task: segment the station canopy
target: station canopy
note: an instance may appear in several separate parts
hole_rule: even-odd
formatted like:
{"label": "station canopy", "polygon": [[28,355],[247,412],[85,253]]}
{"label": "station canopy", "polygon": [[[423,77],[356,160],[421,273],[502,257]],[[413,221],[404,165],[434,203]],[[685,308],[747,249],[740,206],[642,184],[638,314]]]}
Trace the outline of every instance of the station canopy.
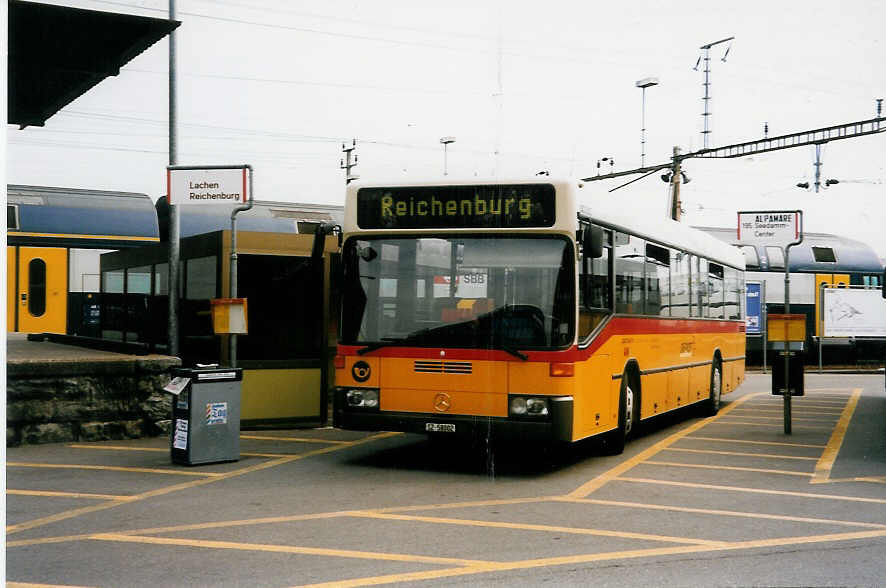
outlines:
{"label": "station canopy", "polygon": [[118,75],[121,67],[178,27],[181,22],[169,20],[16,0],[8,0],[8,123],[21,126],[43,126],[46,120],[107,77]]}

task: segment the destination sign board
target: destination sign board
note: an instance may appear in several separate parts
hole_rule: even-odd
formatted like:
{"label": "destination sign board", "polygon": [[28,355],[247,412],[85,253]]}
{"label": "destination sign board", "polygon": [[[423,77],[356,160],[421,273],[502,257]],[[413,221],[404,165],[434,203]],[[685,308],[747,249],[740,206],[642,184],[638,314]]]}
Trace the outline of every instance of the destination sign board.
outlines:
{"label": "destination sign board", "polygon": [[193,167],[189,168],[170,166],[167,171],[168,202],[173,205],[201,205],[205,206],[224,205],[234,206],[246,203],[248,194],[247,171],[246,166],[234,166],[228,167],[216,166]]}
{"label": "destination sign board", "polygon": [[357,195],[357,225],[364,229],[421,229],[444,228],[509,228],[552,227],[555,221],[555,190],[552,184],[515,184],[515,185],[384,187],[369,187],[359,189]]}
{"label": "destination sign board", "polygon": [[800,241],[802,234],[802,211],[738,211],[738,228],[737,237],[739,242],[752,242],[756,244],[786,245]]}

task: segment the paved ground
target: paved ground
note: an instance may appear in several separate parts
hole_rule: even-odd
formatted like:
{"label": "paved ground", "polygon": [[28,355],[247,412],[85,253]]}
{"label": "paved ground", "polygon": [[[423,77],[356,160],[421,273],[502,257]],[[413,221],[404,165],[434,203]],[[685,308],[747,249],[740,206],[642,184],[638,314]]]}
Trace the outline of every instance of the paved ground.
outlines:
{"label": "paved ground", "polygon": [[77,586],[362,586],[386,584],[517,586],[555,585],[636,586],[882,585],[886,574],[886,402],[883,376],[808,374],[805,397],[793,399],[792,435],[783,433],[782,399],[768,394],[769,376],[751,375],[741,390],[728,396],[718,417],[702,419],[687,415],[654,423],[619,456],[605,456],[594,442],[557,452],[498,446],[487,460],[477,448],[430,444],[422,437],[387,433],[365,434],[328,429],[242,432],[239,462],[191,467],[170,464],[168,438],[10,448],[7,455],[7,578],[11,586],[30,584]]}

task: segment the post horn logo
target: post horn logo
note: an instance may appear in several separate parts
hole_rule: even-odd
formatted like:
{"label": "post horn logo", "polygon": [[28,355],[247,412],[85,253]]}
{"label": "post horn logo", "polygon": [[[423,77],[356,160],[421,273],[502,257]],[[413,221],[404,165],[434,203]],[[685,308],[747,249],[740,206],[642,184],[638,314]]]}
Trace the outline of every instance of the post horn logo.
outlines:
{"label": "post horn logo", "polygon": [[451,407],[451,398],[448,394],[444,393],[440,393],[435,396],[434,401],[434,408],[439,412],[444,412],[448,411]]}
{"label": "post horn logo", "polygon": [[364,382],[368,380],[371,373],[371,369],[368,363],[364,361],[359,361],[354,363],[351,370],[353,379],[358,382]]}

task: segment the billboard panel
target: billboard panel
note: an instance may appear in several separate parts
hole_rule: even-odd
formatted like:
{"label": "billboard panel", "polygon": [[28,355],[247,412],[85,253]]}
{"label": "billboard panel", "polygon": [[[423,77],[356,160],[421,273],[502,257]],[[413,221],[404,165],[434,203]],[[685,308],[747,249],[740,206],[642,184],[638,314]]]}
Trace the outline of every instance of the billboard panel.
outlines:
{"label": "billboard panel", "polygon": [[824,288],[823,293],[822,312],[824,332],[824,337],[886,337],[886,301],[882,297],[880,289]]}

